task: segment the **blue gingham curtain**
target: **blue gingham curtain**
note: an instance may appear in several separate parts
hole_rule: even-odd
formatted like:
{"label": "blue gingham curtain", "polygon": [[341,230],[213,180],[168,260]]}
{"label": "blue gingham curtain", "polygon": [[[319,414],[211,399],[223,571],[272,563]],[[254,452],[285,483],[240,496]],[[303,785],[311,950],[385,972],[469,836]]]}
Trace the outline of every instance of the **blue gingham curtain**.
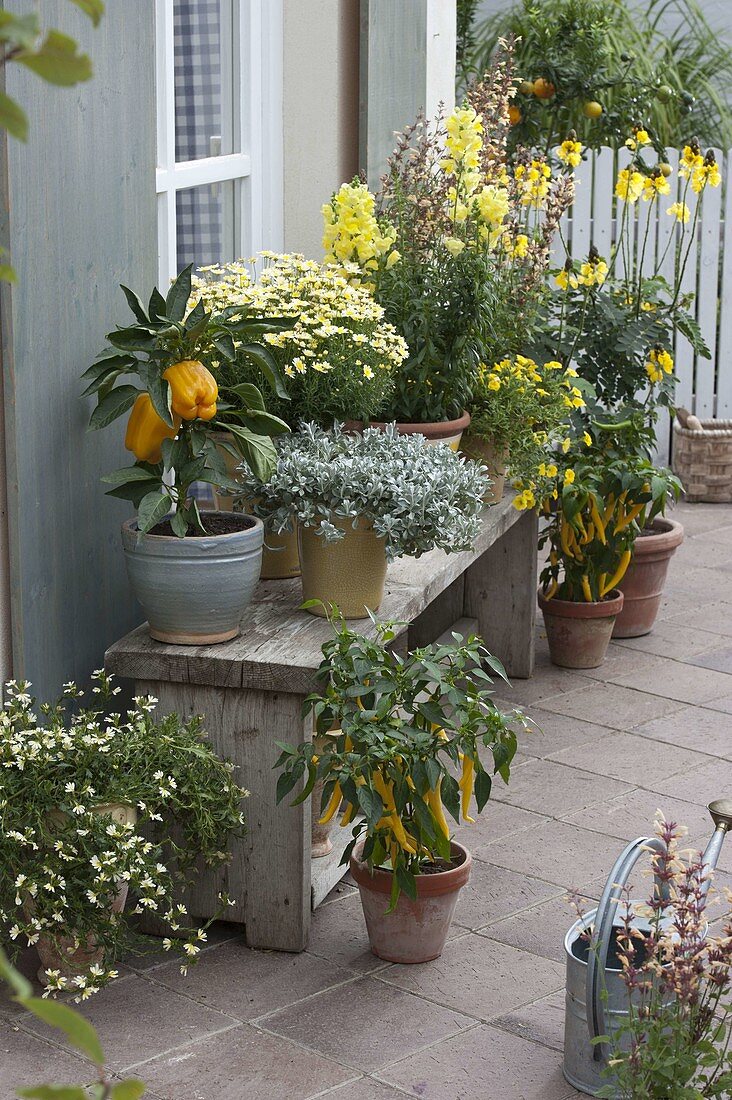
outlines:
{"label": "blue gingham curtain", "polygon": [[[220,65],[221,50],[220,33],[220,0],[174,0],[176,160],[198,159],[211,155],[210,137],[221,134],[222,124],[221,111],[222,95]],[[209,185],[177,192],[177,261],[179,271],[191,262],[198,266],[222,259],[222,215],[220,200],[213,195]]]}

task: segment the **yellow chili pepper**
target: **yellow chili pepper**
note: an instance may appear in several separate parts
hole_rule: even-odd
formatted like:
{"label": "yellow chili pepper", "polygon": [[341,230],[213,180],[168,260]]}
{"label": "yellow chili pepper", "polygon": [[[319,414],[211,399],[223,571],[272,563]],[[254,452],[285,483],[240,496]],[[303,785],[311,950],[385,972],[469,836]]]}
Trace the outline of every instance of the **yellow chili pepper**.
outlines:
{"label": "yellow chili pepper", "polygon": [[172,410],[186,420],[193,420],[197,418],[207,421],[215,416],[217,409],[218,386],[212,373],[200,362],[193,360],[184,360],[169,367],[163,372],[163,376],[170,384],[172,395]]}
{"label": "yellow chili pepper", "polygon": [[569,537],[569,533],[570,529],[564,516],[562,515],[560,527],[560,541],[562,549],[567,557],[573,557],[573,553],[570,546]]}
{"label": "yellow chili pepper", "polygon": [[543,593],[544,599],[549,600],[553,598],[558,588],[558,582],[556,579],[551,581],[549,588]]}
{"label": "yellow chili pepper", "polygon": [[644,507],[643,503],[635,505],[629,509],[615,527],[614,532],[616,534],[628,527],[640,513]]}
{"label": "yellow chili pepper", "polygon": [[441,790],[442,776],[440,776],[434,789],[430,789],[426,795],[427,803],[436,821],[439,828],[445,837],[449,839],[449,828],[445,816],[441,796]]}
{"label": "yellow chili pepper", "polygon": [[603,526],[606,527],[615,509],[616,505],[615,497],[613,493],[610,493],[608,497],[605,509],[602,518]]}
{"label": "yellow chili pepper", "polygon": [[331,821],[338,809],[343,797],[340,786],[337,782],[324,814],[319,820],[319,824],[326,824]]}
{"label": "yellow chili pepper", "polygon": [[474,763],[472,758],[466,754],[461,754],[462,758],[462,773],[458,785],[461,791],[461,811],[464,821],[468,823],[474,823],[475,819],[469,816],[470,801],[472,796],[475,776]]}
{"label": "yellow chili pepper", "polygon": [[598,575],[598,592],[602,597],[607,575],[606,571]]}
{"label": "yellow chili pepper", "polygon": [[347,808],[340,822],[341,827],[349,825],[352,821],[356,811],[356,806],[352,803],[348,803]]}
{"label": "yellow chili pepper", "polygon": [[126,448],[134,454],[137,460],[154,464],[161,461],[163,439],[175,437],[182,421],[179,416],[174,416],[174,426],[168,426],[157,413],[148,393],[141,393],[136,399],[127,424],[124,444]]}
{"label": "yellow chili pepper", "polygon": [[622,579],[626,572],[633,552],[629,549],[625,551],[621,557],[619,565],[615,573],[606,584],[601,594],[602,597],[614,589]]}
{"label": "yellow chili pepper", "polygon": [[595,533],[595,527],[594,523],[590,521],[587,526],[585,534],[581,541],[580,545],[584,546],[588,544],[593,541]]}
{"label": "yellow chili pepper", "polygon": [[586,602],[593,602],[592,595],[589,583],[588,577],[586,574],[582,576],[581,582],[583,594]]}
{"label": "yellow chili pepper", "polygon": [[602,544],[606,546],[606,537],[604,520],[600,515],[595,497],[591,495],[590,502],[590,512],[597,536]]}
{"label": "yellow chili pepper", "polygon": [[416,847],[411,843],[396,809],[392,791],[392,784],[387,785],[380,771],[375,771],[373,778],[374,786],[382,798],[386,811],[385,817],[380,820],[388,825],[402,850],[412,854],[416,854]]}

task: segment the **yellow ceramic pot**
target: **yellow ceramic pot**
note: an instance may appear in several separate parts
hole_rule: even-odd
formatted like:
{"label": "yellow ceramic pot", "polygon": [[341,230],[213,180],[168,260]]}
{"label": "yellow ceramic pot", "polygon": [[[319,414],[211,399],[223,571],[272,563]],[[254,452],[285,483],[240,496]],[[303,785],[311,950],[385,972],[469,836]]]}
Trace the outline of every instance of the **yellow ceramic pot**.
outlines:
{"label": "yellow ceramic pot", "polygon": [[297,523],[293,522],[293,532],[284,532],[280,534],[269,533],[265,528],[265,539],[262,558],[261,579],[265,580],[282,579],[298,577],[301,573],[298,543]]}
{"label": "yellow ceramic pot", "polygon": [[[368,617],[367,609],[377,611],[383,598],[387,564],[384,540],[376,536],[370,521],[359,519],[355,530],[351,520],[334,519],[332,523],[344,531],[344,538],[336,542],[328,542],[312,528],[300,527],[299,537],[303,600],[319,600],[326,604],[335,603],[346,618],[359,619]],[[321,606],[307,609],[313,614],[322,616],[326,613]]]}
{"label": "yellow ceramic pot", "polygon": [[466,457],[487,467],[492,482],[492,486],[483,498],[486,503],[498,503],[504,495],[506,470],[508,458],[508,449],[495,446],[493,442],[479,438],[468,433],[463,436],[461,451]]}

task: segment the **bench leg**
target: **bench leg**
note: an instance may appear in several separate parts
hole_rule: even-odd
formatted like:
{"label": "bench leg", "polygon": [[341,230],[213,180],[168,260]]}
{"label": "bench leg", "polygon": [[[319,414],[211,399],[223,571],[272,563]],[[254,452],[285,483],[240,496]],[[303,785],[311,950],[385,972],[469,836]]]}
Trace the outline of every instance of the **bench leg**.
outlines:
{"label": "bench leg", "polygon": [[301,719],[302,695],[199,686],[179,683],[137,682],[138,693],[155,694],[164,713],[177,712],[184,718],[198,713],[204,717],[204,727],[215,750],[235,763],[237,781],[251,792],[243,806],[247,824],[247,837],[232,842],[230,861],[222,869],[197,876],[185,899],[190,915],[209,918],[218,910],[218,893],[225,890],[235,902],[223,915],[224,919],[245,924],[246,943],[251,947],[300,952],[307,946],[311,912],[310,847],[310,800],[296,807],[288,806],[289,799],[278,806],[275,799],[277,775],[272,766],[280,752],[275,743],[281,741],[296,745],[310,737],[311,723]]}
{"label": "bench leg", "polygon": [[478,629],[491,653],[500,659],[510,677],[527,678],[532,675],[534,663],[535,629],[537,597],[538,519],[534,511],[526,511],[510,529],[468,568],[465,579],[464,616],[478,620]]}

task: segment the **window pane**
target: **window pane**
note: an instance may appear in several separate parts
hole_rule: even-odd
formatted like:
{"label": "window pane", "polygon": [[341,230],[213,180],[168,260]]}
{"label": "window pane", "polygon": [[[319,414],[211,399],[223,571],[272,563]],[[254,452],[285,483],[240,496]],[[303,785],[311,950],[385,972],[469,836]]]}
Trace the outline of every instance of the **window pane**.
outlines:
{"label": "window pane", "polygon": [[232,118],[233,98],[232,75],[232,0],[174,0],[176,161],[186,161],[235,152],[232,142]]}
{"label": "window pane", "polygon": [[179,272],[190,263],[199,266],[235,259],[235,198],[238,181],[232,181],[186,189],[178,191],[176,198],[177,244],[177,264]]}

